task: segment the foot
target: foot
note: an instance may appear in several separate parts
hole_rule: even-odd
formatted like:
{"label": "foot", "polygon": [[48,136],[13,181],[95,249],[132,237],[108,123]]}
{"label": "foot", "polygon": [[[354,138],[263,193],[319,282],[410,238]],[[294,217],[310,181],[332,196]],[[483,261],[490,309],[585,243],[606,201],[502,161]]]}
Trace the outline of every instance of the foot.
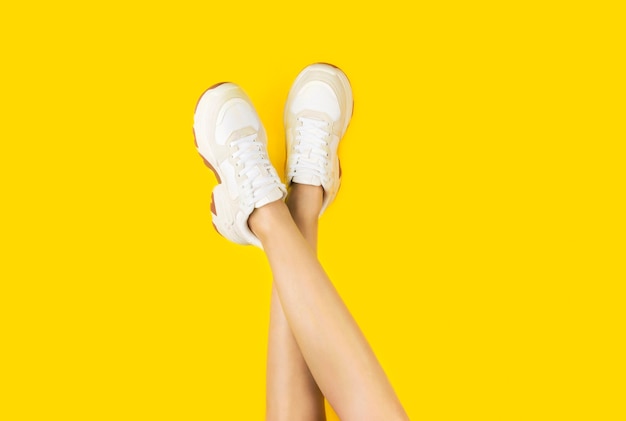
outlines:
{"label": "foot", "polygon": [[194,134],[197,148],[205,163],[215,174],[219,183],[213,190],[211,208],[213,224],[216,230],[227,239],[239,244],[251,244],[261,247],[259,239],[253,234],[248,225],[250,214],[256,209],[285,197],[286,190],[269,160],[266,146],[267,142],[265,130],[250,100],[240,87],[232,83],[221,83],[210,88],[202,95],[196,107],[194,118]]}
{"label": "foot", "polygon": [[306,67],[297,77],[290,91],[285,108],[284,120],[286,131],[287,155],[286,176],[288,185],[295,183],[322,187],[324,192],[320,216],[334,199],[340,186],[341,170],[337,150],[340,139],[344,136],[351,118],[353,109],[353,100],[351,87],[347,76],[338,68],[329,64],[317,63]]}

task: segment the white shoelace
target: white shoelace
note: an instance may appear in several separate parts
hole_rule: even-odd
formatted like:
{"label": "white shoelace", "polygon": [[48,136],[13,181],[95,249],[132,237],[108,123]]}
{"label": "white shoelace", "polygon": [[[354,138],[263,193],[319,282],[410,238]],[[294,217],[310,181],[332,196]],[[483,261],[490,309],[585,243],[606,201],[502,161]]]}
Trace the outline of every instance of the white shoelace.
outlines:
{"label": "white shoelace", "polygon": [[263,144],[257,141],[257,134],[252,134],[230,142],[236,150],[232,156],[236,161],[237,169],[237,176],[243,179],[242,185],[246,193],[245,198],[246,204],[253,206],[261,199],[268,195],[271,191],[279,186],[277,179],[273,174],[273,168],[269,160]]}
{"label": "white shoelace", "polygon": [[298,175],[319,177],[321,181],[325,180],[328,172],[327,168],[329,164],[329,123],[323,120],[314,119],[305,117],[300,117],[296,120],[301,124],[296,128],[297,134],[293,148],[288,177],[292,177]]}

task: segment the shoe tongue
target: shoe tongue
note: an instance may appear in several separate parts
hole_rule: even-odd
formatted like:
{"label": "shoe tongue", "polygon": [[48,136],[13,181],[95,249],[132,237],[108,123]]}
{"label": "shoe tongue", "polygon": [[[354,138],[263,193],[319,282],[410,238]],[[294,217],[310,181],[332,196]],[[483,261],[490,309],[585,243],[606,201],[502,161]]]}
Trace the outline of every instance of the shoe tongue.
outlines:
{"label": "shoe tongue", "polygon": [[315,175],[309,174],[298,174],[293,176],[291,182],[293,183],[310,185],[315,186],[321,186],[322,184],[320,177]]}
{"label": "shoe tongue", "polygon": [[283,198],[283,191],[278,187],[276,187],[273,189],[267,194],[262,198],[255,203],[255,208],[259,208],[265,205],[275,201],[280,200]]}

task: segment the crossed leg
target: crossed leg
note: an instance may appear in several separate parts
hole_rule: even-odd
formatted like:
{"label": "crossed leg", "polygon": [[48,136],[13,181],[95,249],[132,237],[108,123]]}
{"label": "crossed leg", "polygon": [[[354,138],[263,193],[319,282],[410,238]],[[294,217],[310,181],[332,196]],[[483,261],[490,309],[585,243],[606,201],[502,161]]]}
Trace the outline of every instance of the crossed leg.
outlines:
{"label": "crossed leg", "polygon": [[[304,360],[321,391],[328,400],[342,420],[404,420],[408,419],[386,376],[365,338],[319,263],[312,247],[316,242],[310,233],[313,228],[317,231],[317,214],[312,218],[298,214],[298,204],[290,202],[295,215],[292,219],[289,208],[280,200],[254,210],[248,221],[250,228],[263,244],[274,278],[274,287],[286,320]],[[300,386],[298,396],[285,394],[295,399],[305,397],[306,404],[291,402],[288,407],[301,405],[312,411],[290,419],[323,419],[323,409],[320,397],[297,358],[293,359],[277,373],[268,373],[270,389],[268,410],[274,411],[282,398],[273,392],[281,392],[280,377],[298,380],[291,383]],[[269,367],[270,371],[284,360],[278,361],[280,351],[271,349],[274,339],[284,340],[286,333],[275,330],[271,333]],[[300,191],[303,201],[314,203],[321,194],[321,190],[314,194],[315,188]],[[287,351],[291,357],[295,352],[292,344]],[[298,367],[290,376],[287,370],[291,367]],[[294,219],[299,221],[303,229],[303,235]]]}
{"label": "crossed leg", "polygon": [[[340,171],[336,150],[339,141],[345,132],[352,110],[351,88],[345,74],[333,66],[315,63],[303,70],[292,87],[285,109],[286,136],[288,148],[288,183],[295,183],[287,205],[282,201],[286,191],[267,155],[265,132],[250,100],[240,87],[232,83],[221,83],[210,88],[201,96],[194,113],[194,133],[198,151],[217,177],[219,184],[213,189],[211,209],[213,225],[224,237],[236,243],[263,245],[274,276],[274,289],[268,365],[268,414],[271,419],[324,420],[322,392],[343,420],[406,420],[407,416],[368,344],[316,258],[317,220],[319,214],[333,199],[338,187]],[[300,186],[296,183],[310,184],[321,187]]]}
{"label": "crossed leg", "polygon": [[[267,396],[266,417],[267,421],[289,421],[293,420],[310,421],[322,421],[326,420],[324,402],[324,397],[313,377],[304,359],[285,316],[275,285],[272,285],[267,370]],[[294,184],[286,202],[292,217],[298,228],[309,245],[314,251],[317,247],[318,215],[322,205],[322,187]]]}

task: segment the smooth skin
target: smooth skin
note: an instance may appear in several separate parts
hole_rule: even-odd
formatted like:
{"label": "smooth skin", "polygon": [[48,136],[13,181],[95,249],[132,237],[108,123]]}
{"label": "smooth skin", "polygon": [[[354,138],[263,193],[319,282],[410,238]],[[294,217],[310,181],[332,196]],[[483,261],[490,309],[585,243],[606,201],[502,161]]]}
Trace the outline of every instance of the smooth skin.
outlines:
{"label": "smooth skin", "polygon": [[[289,421],[293,420],[312,421],[326,421],[324,398],[304,359],[285,316],[275,285],[272,285],[267,368],[266,421]],[[323,191],[320,186],[293,184],[286,202],[287,206],[296,225],[312,250],[317,251],[318,225],[318,215],[322,205]]]}
{"label": "smooth skin", "polygon": [[[282,201],[276,201],[255,210],[248,221],[250,228],[262,243],[274,277],[274,287],[268,356],[268,419],[324,420],[323,401],[318,391],[323,394],[343,421],[382,421],[409,420],[371,348],[317,259],[315,249],[317,238],[317,218],[321,208],[322,188],[294,184],[288,201],[289,207]],[[303,360],[319,389],[314,387],[301,361]],[[291,329],[300,357],[285,328]]]}

